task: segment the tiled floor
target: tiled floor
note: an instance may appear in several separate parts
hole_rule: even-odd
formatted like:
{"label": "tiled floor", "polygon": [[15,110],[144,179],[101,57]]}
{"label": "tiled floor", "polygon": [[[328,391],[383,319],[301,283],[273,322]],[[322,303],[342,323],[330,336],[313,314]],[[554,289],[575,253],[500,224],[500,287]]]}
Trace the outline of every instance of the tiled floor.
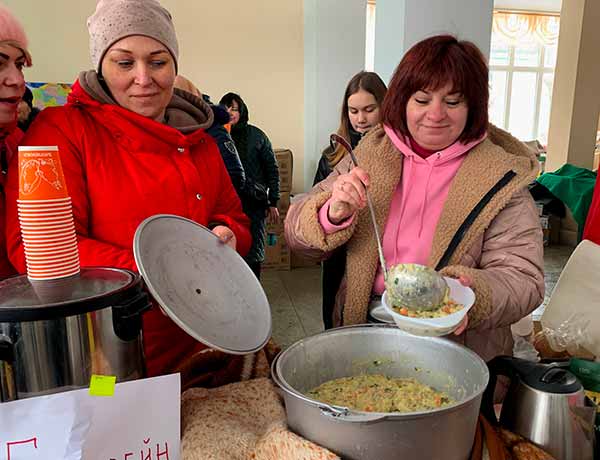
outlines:
{"label": "tiled floor", "polygon": [[[306,336],[319,332],[323,329],[321,315],[320,266],[294,269],[291,271],[266,271],[261,274],[263,286],[270,302],[273,316],[273,338],[280,346],[285,347]],[[546,300],[548,299],[557,280],[573,248],[558,246],[545,248]],[[542,315],[543,307],[534,312],[534,317]]]}

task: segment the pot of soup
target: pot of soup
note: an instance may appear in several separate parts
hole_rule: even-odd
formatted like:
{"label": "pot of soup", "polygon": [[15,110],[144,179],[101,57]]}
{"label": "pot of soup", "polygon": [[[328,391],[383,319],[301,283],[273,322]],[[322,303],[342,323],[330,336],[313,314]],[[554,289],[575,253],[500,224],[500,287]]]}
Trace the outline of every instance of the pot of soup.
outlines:
{"label": "pot of soup", "polygon": [[300,340],[278,355],[272,366],[272,376],[283,392],[289,426],[296,433],[350,460],[391,458],[467,460],[472,450],[482,395],[490,378],[487,367],[481,358],[469,349],[446,339],[410,335],[391,325],[368,324],[334,329]]}

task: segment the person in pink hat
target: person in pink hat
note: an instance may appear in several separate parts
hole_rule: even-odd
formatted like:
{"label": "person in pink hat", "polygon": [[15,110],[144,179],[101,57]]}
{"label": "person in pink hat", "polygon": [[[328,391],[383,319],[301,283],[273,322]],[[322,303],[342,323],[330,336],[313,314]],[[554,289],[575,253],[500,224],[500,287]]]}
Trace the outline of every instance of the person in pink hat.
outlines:
{"label": "person in pink hat", "polygon": [[10,160],[24,134],[17,127],[17,109],[25,90],[25,82],[23,72],[23,67],[31,65],[31,57],[27,49],[28,43],[26,35],[19,21],[4,6],[0,5],[0,279],[10,276],[15,272],[7,257],[5,238],[4,207],[5,203],[4,186]]}

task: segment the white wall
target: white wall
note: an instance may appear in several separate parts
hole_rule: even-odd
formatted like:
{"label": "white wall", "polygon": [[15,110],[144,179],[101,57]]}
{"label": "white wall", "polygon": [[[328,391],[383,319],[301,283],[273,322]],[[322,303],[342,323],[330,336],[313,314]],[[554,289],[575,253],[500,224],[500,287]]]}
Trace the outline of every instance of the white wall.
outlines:
{"label": "white wall", "polygon": [[475,43],[485,55],[489,56],[490,49],[493,0],[377,0],[377,10],[375,48],[375,69],[387,83],[390,79],[394,69],[400,61],[404,53],[413,45],[423,39],[433,35],[448,33],[455,35],[460,39],[469,40]]}
{"label": "white wall", "polygon": [[306,190],[311,186],[322,150],[328,145],[330,134],[336,131],[339,125],[341,104],[346,85],[353,75],[364,69],[366,38],[366,8],[367,0],[304,0],[304,18],[305,22],[304,35],[304,81],[305,147],[304,184]]}
{"label": "white wall", "polygon": [[376,5],[375,53],[375,70],[387,85],[388,84],[395,69],[400,61],[404,51],[408,49],[405,45],[405,34],[406,0],[377,0]]}
{"label": "white wall", "polygon": [[91,68],[89,52],[86,18],[95,10],[96,0],[54,0],[47,2],[42,2],[35,0],[2,0],[4,4],[20,19],[28,36],[33,60],[33,67],[25,70],[26,80],[34,81],[71,83],[76,79],[79,71]]}
{"label": "white wall", "polygon": [[[293,150],[295,165],[294,186],[302,189],[304,154],[304,76],[303,9],[302,0],[235,0],[210,2],[185,0],[162,0],[163,4],[173,15],[180,46],[179,71],[217,102],[224,93],[230,91],[239,92],[249,106],[251,121],[267,133],[275,147],[285,147]],[[79,71],[90,68],[86,19],[95,10],[96,0],[55,0],[44,2],[37,0],[4,0],[5,5],[21,19],[29,36],[35,67],[25,70],[28,81],[73,82]]]}

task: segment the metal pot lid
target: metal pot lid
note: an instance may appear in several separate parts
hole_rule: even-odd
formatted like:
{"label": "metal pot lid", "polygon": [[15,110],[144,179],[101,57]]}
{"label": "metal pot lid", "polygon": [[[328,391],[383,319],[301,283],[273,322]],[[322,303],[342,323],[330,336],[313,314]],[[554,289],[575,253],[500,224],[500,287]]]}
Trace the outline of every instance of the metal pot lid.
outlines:
{"label": "metal pot lid", "polygon": [[268,300],[258,280],[239,254],[219,241],[215,235],[205,227],[182,217],[170,215],[155,215],[143,221],[137,229],[134,239],[134,256],[139,270],[147,285],[150,292],[171,319],[188,334],[208,346],[231,354],[247,354],[261,349],[271,337],[271,315]]}
{"label": "metal pot lid", "polygon": [[141,288],[140,278],[131,271],[114,268],[93,267],[91,268],[82,268],[80,274],[66,278],[48,281],[31,281],[24,275],[15,276],[0,281],[0,322],[11,322],[45,320],[81,314],[112,306],[117,306],[127,301],[138,293]]}

